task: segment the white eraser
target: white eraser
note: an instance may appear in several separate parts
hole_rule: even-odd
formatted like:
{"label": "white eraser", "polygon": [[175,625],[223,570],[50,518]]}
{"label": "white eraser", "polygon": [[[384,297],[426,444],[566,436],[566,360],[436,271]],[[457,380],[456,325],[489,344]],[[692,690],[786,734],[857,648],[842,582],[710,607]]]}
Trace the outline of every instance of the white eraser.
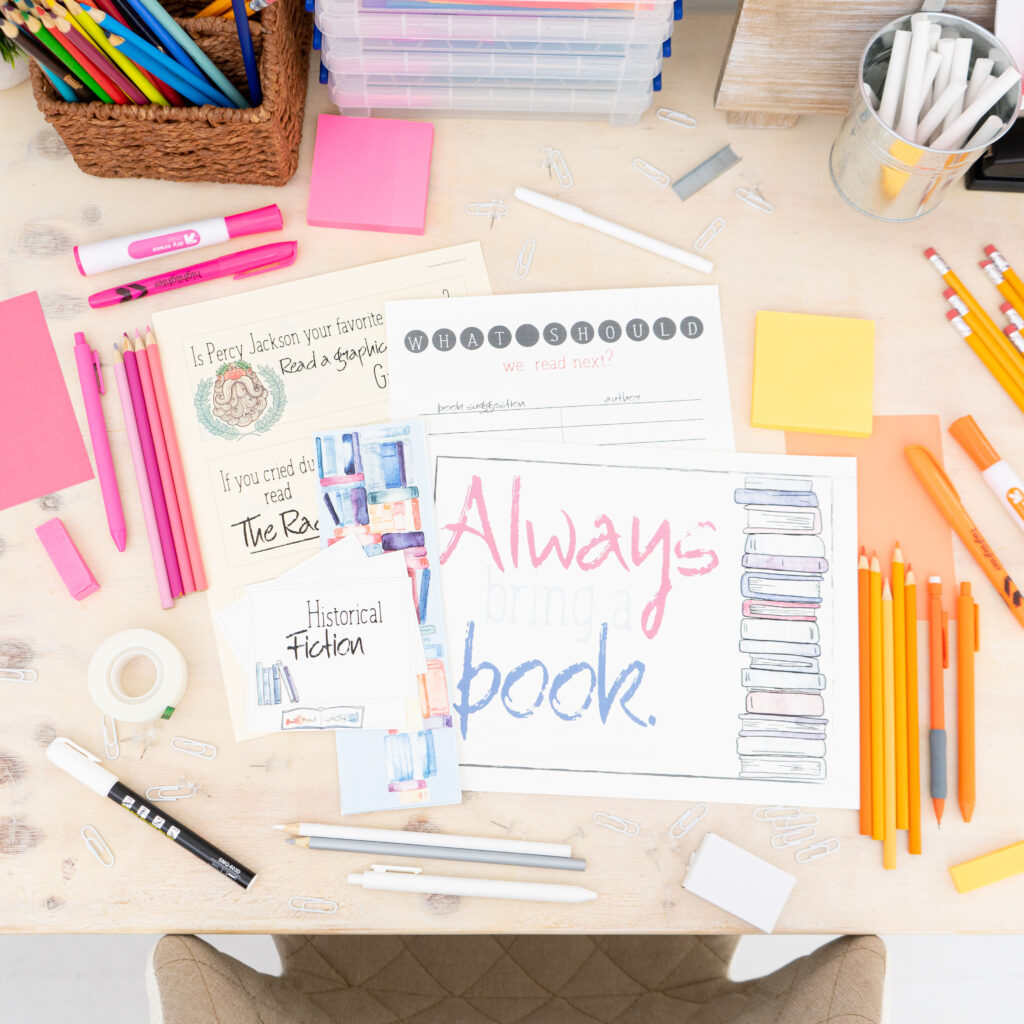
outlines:
{"label": "white eraser", "polygon": [[796,881],[795,877],[713,833],[708,833],[691,856],[683,884],[683,888],[766,932],[772,931]]}

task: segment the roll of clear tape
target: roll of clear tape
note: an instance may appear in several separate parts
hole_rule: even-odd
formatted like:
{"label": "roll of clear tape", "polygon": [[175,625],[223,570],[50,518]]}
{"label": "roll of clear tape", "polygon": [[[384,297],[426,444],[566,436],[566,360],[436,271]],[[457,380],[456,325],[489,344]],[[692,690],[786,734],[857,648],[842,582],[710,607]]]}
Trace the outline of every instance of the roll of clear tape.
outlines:
{"label": "roll of clear tape", "polygon": [[[181,651],[167,638],[153,631],[142,629],[129,629],[113,635],[100,644],[91,659],[88,671],[88,683],[90,696],[101,711],[117,720],[127,722],[143,722],[170,717],[185,691],[188,677],[187,665]],[[120,680],[126,663],[137,657],[147,658],[155,666],[156,678],[151,688],[144,694],[132,696],[125,692]]]}

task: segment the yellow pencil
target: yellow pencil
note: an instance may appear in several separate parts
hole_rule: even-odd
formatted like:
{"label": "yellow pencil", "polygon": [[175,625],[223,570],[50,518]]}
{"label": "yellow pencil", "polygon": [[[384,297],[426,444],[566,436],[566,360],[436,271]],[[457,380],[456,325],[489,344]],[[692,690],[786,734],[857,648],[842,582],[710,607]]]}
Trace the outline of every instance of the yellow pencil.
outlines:
{"label": "yellow pencil", "polygon": [[869,581],[869,607],[871,674],[870,680],[871,692],[872,811],[872,838],[879,840],[884,839],[884,776],[883,743],[882,617],[881,604],[882,588],[880,566],[877,554],[873,553],[870,564]]}
{"label": "yellow pencil", "polygon": [[231,7],[231,0],[213,0],[197,14],[193,16],[199,18],[217,16],[221,14],[227,9]]}
{"label": "yellow pencil", "polygon": [[[1024,283],[1009,264],[999,250],[993,245],[989,245],[984,248],[984,252],[988,255],[996,267],[1003,275],[1006,282],[1016,295],[1019,302],[1024,307]],[[1017,309],[1024,315],[1024,308]],[[1013,306],[1017,307],[1017,302],[1013,302]]]}
{"label": "yellow pencil", "polygon": [[907,736],[906,639],[905,565],[898,541],[892,560],[892,590],[894,625],[893,630],[894,686],[895,718],[895,769],[896,791],[895,820],[898,831],[908,829],[908,759]]}
{"label": "yellow pencil", "polygon": [[896,869],[896,778],[895,765],[896,747],[895,724],[894,629],[893,599],[889,581],[885,579],[882,596],[883,698],[884,786],[884,817],[883,864],[886,869]]}
{"label": "yellow pencil", "polygon": [[1024,413],[1024,389],[1006,371],[1003,365],[983,339],[977,318],[969,313],[961,316],[955,308],[946,313],[947,318],[957,332],[974,352],[1020,410]]}
{"label": "yellow pencil", "polygon": [[919,737],[918,657],[917,646],[917,597],[915,576],[908,563],[905,582],[906,662],[907,728],[908,747],[908,820],[909,826],[908,849],[911,854],[921,854],[920,754]]}

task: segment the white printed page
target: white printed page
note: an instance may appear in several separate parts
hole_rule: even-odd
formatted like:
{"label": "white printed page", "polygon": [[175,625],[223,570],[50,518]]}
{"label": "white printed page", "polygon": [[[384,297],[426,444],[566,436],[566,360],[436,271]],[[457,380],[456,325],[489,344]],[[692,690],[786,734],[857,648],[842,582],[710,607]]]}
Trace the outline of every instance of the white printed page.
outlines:
{"label": "white printed page", "polygon": [[431,436],[485,434],[494,437],[590,444],[670,444],[681,447],[733,451],[734,445],[717,286],[694,286],[530,294],[457,299],[388,302],[386,312],[391,368],[392,415],[396,418],[422,416]]}
{"label": "white printed page", "polygon": [[[432,441],[445,603],[453,669],[450,688],[460,739],[464,789],[855,808],[859,801],[859,699],[856,587],[856,460],[643,449],[513,443],[437,436]],[[786,532],[764,532],[760,524],[765,508],[789,510]]]}
{"label": "white printed page", "polygon": [[[209,584],[209,602],[214,615],[243,596],[245,586],[280,575],[319,549],[319,516],[314,431],[328,425],[369,423],[389,419],[388,350],[384,327],[384,303],[397,299],[488,293],[489,285],[479,244],[473,243],[289,282],[155,314],[154,320]],[[246,677],[228,643],[218,632],[218,648],[236,738],[248,738],[245,717]]]}

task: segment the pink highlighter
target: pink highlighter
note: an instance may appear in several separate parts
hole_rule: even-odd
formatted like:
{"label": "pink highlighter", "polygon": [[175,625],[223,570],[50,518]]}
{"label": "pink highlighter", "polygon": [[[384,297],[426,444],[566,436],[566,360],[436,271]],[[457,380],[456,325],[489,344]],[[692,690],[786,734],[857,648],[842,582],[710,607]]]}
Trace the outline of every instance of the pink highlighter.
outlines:
{"label": "pink highlighter", "polygon": [[283,217],[277,204],[227,217],[212,218],[78,246],[74,250],[76,264],[83,277],[124,267],[189,250],[222,243],[235,238],[283,229]]}
{"label": "pink highlighter", "polygon": [[228,276],[239,280],[294,264],[297,253],[297,240],[261,246],[190,266],[169,271],[161,275],[132,282],[91,295],[87,301],[92,308],[102,308],[160,293]]}

